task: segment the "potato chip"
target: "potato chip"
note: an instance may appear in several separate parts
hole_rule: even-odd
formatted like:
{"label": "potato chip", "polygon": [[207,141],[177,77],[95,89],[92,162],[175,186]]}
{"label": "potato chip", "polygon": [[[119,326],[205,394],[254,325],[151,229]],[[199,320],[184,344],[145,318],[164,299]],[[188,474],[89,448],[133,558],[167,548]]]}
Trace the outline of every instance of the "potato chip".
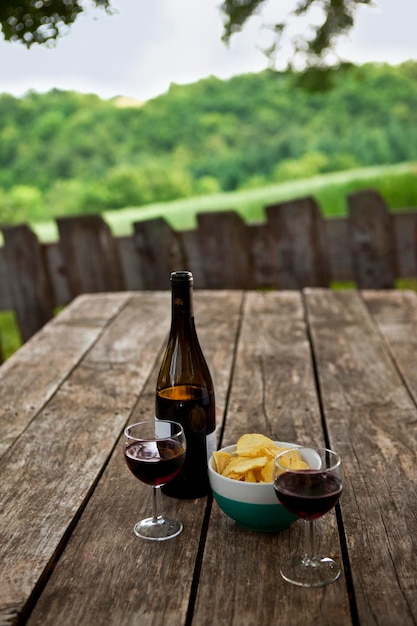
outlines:
{"label": "potato chip", "polygon": [[[269,483],[274,481],[274,460],[276,455],[289,448],[281,448],[276,445],[274,441],[264,435],[256,433],[242,435],[238,441],[236,447],[236,451],[232,454],[220,451],[213,452],[213,465],[217,472],[229,478],[240,481],[249,482],[260,482]],[[308,465],[302,458],[298,450],[294,449],[292,453],[284,460],[288,466],[297,469],[307,469]]]}
{"label": "potato chip", "polygon": [[274,480],[274,459],[270,459],[261,470],[260,475],[261,473],[261,482],[273,482]]}
{"label": "potato chip", "polygon": [[236,450],[237,454],[247,456],[249,456],[251,451],[255,448],[273,446],[275,445],[273,441],[269,438],[261,434],[246,434],[241,436],[237,443]]}
{"label": "potato chip", "polygon": [[221,474],[232,457],[231,455],[225,452],[221,451],[214,451],[213,453],[214,465],[217,472]]}
{"label": "potato chip", "polygon": [[233,457],[223,471],[223,475],[227,476],[230,472],[234,472],[239,474],[243,474],[251,470],[263,467],[268,461],[267,457],[248,458],[239,456],[237,457]]}
{"label": "potato chip", "polygon": [[244,482],[258,482],[257,477],[255,474],[254,470],[248,470],[245,474],[244,480],[246,481]]}
{"label": "potato chip", "polygon": [[280,462],[283,467],[295,469],[308,469],[308,465],[303,459],[300,453],[296,448],[291,453],[282,458]]}
{"label": "potato chip", "polygon": [[232,471],[233,472],[229,472],[231,473],[227,475],[227,478],[229,478],[240,481],[243,480],[244,480],[244,475],[242,478],[242,475],[238,473]]}

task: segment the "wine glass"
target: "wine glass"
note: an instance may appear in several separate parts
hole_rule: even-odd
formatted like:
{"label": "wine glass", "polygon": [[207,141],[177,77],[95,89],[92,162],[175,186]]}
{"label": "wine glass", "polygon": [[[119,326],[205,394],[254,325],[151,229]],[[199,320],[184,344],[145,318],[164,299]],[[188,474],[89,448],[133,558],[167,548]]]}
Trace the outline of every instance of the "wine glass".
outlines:
{"label": "wine glass", "polygon": [[186,448],[186,441],[182,426],[174,421],[154,419],[133,424],[125,427],[124,454],[128,467],[136,478],[153,487],[153,516],[138,522],[134,527],[134,532],[137,536],[147,540],[162,541],[178,536],[183,528],[182,523],[176,520],[168,519],[163,516],[162,509],[160,488],[175,477],[179,472],[185,460]]}
{"label": "wine glass", "polygon": [[299,586],[306,587],[321,587],[338,579],[340,575],[340,569],[337,563],[329,557],[317,556],[314,551],[314,535],[313,522],[333,508],[338,501],[342,491],[341,458],[336,452],[325,448],[306,448],[302,447],[297,449],[308,466],[308,469],[297,469],[295,464],[290,462],[295,450],[287,450],[275,456],[274,487],[278,499],[285,508],[307,522],[305,526],[305,546],[303,555],[292,557],[282,565],[280,572],[285,580]]}

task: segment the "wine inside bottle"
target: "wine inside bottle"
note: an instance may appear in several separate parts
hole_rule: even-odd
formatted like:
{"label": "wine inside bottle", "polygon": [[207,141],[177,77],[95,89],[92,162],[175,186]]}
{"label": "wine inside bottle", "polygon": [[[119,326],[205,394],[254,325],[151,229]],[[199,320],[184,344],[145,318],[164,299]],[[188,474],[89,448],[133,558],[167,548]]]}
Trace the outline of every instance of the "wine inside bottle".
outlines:
{"label": "wine inside bottle", "polygon": [[172,301],[172,314],[170,334],[157,381],[155,408],[156,417],[160,419],[168,419],[180,422],[184,429],[187,443],[187,449],[185,462],[179,474],[162,488],[164,493],[173,497],[184,498],[195,498],[207,495],[210,490],[207,469],[208,457],[216,447],[215,422],[215,399],[212,378],[199,343],[195,326],[193,307],[193,278],[190,271],[178,271],[171,274]]}

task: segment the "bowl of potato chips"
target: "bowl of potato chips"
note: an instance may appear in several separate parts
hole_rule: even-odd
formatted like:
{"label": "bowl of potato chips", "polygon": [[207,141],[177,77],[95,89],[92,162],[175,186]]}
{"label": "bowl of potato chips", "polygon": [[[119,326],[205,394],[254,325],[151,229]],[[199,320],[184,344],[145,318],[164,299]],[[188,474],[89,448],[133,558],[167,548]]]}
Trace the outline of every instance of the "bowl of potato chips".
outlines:
{"label": "bowl of potato chips", "polygon": [[294,449],[294,455],[291,455],[289,462],[293,466],[301,469],[310,467],[297,450],[299,445],[291,443],[273,440],[261,434],[254,433],[243,435],[236,444],[225,447],[213,453],[210,459],[208,469],[210,483],[214,498],[222,511],[246,529],[257,532],[275,532],[287,528],[298,518],[282,507],[275,494],[273,486],[274,474],[274,460],[276,455],[287,449]]}

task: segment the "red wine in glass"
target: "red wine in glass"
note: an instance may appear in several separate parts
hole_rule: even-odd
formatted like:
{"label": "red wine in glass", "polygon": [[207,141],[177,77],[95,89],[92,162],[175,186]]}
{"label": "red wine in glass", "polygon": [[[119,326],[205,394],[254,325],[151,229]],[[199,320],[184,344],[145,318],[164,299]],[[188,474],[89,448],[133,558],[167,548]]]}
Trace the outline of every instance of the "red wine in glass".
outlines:
{"label": "red wine in glass", "polygon": [[125,449],[125,454],[127,465],[135,477],[147,484],[154,486],[161,486],[173,479],[178,474],[185,459],[185,449],[180,443],[172,439],[167,439],[160,442],[134,442],[128,445]]}
{"label": "red wine in glass", "polygon": [[342,484],[340,478],[330,472],[320,472],[304,470],[303,474],[285,472],[279,475],[275,480],[274,486],[278,499],[285,508],[305,520],[313,520],[319,518],[333,508],[337,502],[342,491]]}
{"label": "red wine in glass", "polygon": [[314,544],[313,521],[328,513],[337,503],[342,492],[341,457],[335,452],[325,448],[306,448],[301,447],[297,448],[309,469],[301,469],[292,463],[293,450],[284,451],[276,456],[274,464],[274,487],[278,500],[287,510],[305,520],[305,549],[304,554],[292,557],[281,565],[280,573],[285,580],[299,586],[308,587],[318,587],[326,585],[338,579],[340,575],[340,568],[333,559],[316,555],[314,551]]}
{"label": "red wine in glass", "polygon": [[140,521],[134,526],[134,533],[144,539],[159,541],[170,539],[178,535],[182,530],[183,526],[181,522],[163,516],[161,506],[161,486],[172,480],[179,472],[184,462],[186,453],[186,442],[183,428],[179,423],[169,420],[158,420],[154,419],[130,425],[125,429],[124,450],[124,456],[128,467],[134,476],[144,483],[153,486],[153,516]]}

